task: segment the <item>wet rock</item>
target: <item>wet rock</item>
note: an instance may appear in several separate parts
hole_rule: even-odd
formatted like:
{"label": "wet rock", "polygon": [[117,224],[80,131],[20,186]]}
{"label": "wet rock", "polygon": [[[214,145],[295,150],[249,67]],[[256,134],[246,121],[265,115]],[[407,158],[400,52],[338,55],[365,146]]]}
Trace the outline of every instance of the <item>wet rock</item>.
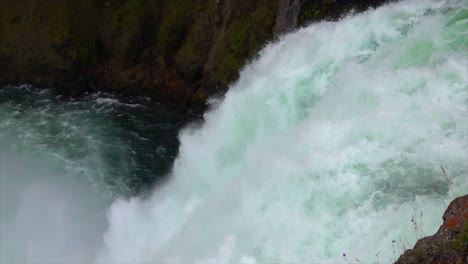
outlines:
{"label": "wet rock", "polygon": [[375,8],[384,4],[395,0],[303,0],[301,4],[301,8],[297,20],[297,24],[301,26],[305,25],[311,22],[326,20],[337,20],[347,14],[351,12],[360,12],[368,10],[370,8]]}
{"label": "wet rock", "polygon": [[305,0],[280,0],[279,3],[278,13],[275,25],[273,29],[274,35],[275,38],[282,34],[291,30],[297,27],[297,20],[301,7]]}
{"label": "wet rock", "polygon": [[426,237],[418,240],[413,249],[408,250],[399,258],[395,264],[413,264],[417,263],[424,264],[463,264],[468,263],[468,194],[454,200],[450,204],[442,217],[444,221],[438,231],[432,236]]}

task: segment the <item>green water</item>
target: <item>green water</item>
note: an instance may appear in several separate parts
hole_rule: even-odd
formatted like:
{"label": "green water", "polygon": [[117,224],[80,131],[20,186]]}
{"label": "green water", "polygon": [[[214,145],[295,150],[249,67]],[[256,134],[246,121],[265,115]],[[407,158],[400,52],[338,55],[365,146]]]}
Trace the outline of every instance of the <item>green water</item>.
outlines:
{"label": "green water", "polygon": [[52,89],[43,90],[25,85],[20,87],[16,86],[5,87],[0,90],[0,138],[2,151],[36,156],[57,167],[65,169],[66,173],[86,178],[98,188],[104,189],[108,196],[136,195],[150,188],[164,177],[171,167],[179,147],[178,131],[185,122],[187,117],[177,112],[168,110],[151,102],[148,98],[138,97],[128,98],[123,102],[109,94],[100,93],[88,95],[74,101],[64,100]]}

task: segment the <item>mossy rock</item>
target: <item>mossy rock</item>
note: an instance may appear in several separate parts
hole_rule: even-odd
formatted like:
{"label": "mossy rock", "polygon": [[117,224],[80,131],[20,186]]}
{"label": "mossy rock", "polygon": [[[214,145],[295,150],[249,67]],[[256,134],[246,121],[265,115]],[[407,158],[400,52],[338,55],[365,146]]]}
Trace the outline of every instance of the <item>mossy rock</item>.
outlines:
{"label": "mossy rock", "polygon": [[203,54],[199,48],[197,48],[195,43],[193,39],[188,38],[177,53],[175,57],[175,65],[178,70],[186,80],[191,81],[196,81],[201,76],[202,72]]}
{"label": "mossy rock", "polygon": [[15,37],[15,33],[19,31],[20,22],[22,17],[18,15],[9,15],[4,10],[0,12],[0,33],[1,31],[0,38],[0,60],[10,58],[15,55],[15,46],[13,40]]}
{"label": "mossy rock", "polygon": [[175,53],[182,45],[186,35],[188,26],[191,21],[191,17],[192,1],[188,0],[172,0],[167,3],[165,10],[165,15],[162,21],[161,26],[159,30],[159,45],[161,52],[166,58],[166,59],[171,60]]}
{"label": "mossy rock", "polygon": [[468,221],[466,221],[464,225],[464,227],[458,236],[454,238],[451,244],[451,247],[456,250],[459,251],[464,251],[462,250],[468,251]]}
{"label": "mossy rock", "polygon": [[95,26],[95,14],[94,1],[81,0],[59,1],[48,1],[30,0],[26,3],[20,1],[4,0],[9,2],[3,5],[0,14],[0,57],[7,58],[14,54],[14,65],[10,67],[17,67],[23,70],[34,68],[46,66],[52,69],[58,69],[71,70],[86,67],[95,60],[95,43],[96,37],[93,30]]}
{"label": "mossy rock", "polygon": [[95,18],[95,11],[93,1],[79,0],[73,0],[65,4],[56,6],[56,19],[44,20],[47,24],[47,28],[50,33],[50,42],[53,49],[61,56],[63,63],[57,66],[70,70],[81,71],[96,61],[96,36],[93,32],[96,23]]}
{"label": "mossy rock", "polygon": [[133,65],[139,62],[142,53],[144,49],[146,36],[145,25],[147,17],[147,1],[143,0],[128,0],[115,3],[112,4],[111,7],[104,10],[101,15],[99,26],[100,28],[99,33],[104,41],[104,45],[110,56],[117,58],[125,64],[129,66]]}
{"label": "mossy rock", "polygon": [[252,32],[251,25],[246,19],[239,19],[232,24],[227,31],[228,46],[231,52],[240,56],[245,55],[248,53],[250,47],[249,46],[250,36]]}
{"label": "mossy rock", "polygon": [[244,64],[250,59],[260,50],[267,40],[272,39],[272,29],[276,20],[277,3],[270,2],[266,4],[259,4],[259,7],[254,10],[248,18],[240,18],[232,22],[225,32],[227,48],[221,59],[220,68],[215,74],[215,79],[224,85],[227,85],[238,77],[239,71]]}
{"label": "mossy rock", "polygon": [[298,23],[301,25],[305,24],[308,21],[314,21],[319,19],[324,13],[323,7],[321,4],[317,3],[312,3],[304,7],[301,11],[301,13],[298,18]]}

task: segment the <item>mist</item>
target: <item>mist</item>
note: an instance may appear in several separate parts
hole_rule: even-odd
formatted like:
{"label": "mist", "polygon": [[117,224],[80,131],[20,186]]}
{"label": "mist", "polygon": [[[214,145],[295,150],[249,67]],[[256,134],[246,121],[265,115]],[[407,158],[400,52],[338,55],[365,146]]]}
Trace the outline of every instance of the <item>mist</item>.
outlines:
{"label": "mist", "polygon": [[95,189],[90,186],[86,178],[82,179],[68,175],[64,175],[64,171],[53,167],[38,158],[33,158],[12,153],[0,152],[0,263],[88,263],[93,260],[97,250],[102,243],[102,234],[106,227],[106,220],[105,215],[106,201]]}

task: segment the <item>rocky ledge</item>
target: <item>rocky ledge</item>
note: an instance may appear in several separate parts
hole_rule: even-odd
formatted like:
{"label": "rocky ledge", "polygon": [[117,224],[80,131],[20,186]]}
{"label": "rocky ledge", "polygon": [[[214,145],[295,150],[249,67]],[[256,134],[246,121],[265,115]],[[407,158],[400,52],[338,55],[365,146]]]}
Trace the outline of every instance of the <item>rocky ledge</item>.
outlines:
{"label": "rocky ledge", "polygon": [[452,201],[443,215],[444,222],[436,233],[432,236],[426,237],[418,240],[413,249],[406,250],[400,257],[395,264],[467,264],[468,262],[468,195],[459,197]]}

